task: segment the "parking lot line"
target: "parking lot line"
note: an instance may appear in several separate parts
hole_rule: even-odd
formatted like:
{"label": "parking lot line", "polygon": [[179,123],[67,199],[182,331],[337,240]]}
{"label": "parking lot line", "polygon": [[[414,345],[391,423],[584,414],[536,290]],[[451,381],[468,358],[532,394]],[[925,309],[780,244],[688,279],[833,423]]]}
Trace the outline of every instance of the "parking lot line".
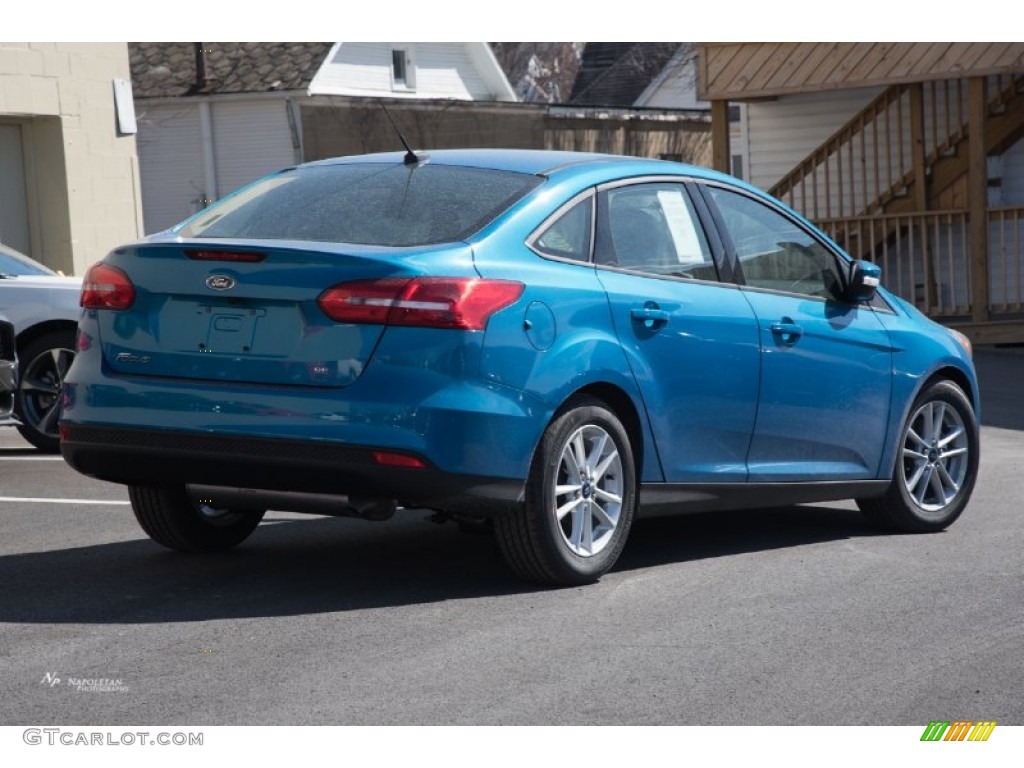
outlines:
{"label": "parking lot line", "polygon": [[109,500],[81,499],[57,498],[8,497],[2,495],[0,502],[25,503],[47,503],[70,504],[114,505],[128,505],[131,503],[126,500]]}
{"label": "parking lot line", "polygon": [[0,461],[64,461],[62,456],[48,456],[0,456]]}

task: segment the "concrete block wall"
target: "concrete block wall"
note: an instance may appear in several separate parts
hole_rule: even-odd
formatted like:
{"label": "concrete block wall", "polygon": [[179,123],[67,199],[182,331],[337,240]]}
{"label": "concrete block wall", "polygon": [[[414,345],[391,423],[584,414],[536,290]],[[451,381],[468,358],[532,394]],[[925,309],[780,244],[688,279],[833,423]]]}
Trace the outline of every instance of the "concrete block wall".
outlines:
{"label": "concrete block wall", "polygon": [[0,120],[22,125],[31,224],[33,256],[52,267],[77,275],[118,245],[142,236],[142,227],[136,142],[133,135],[119,135],[113,88],[113,79],[131,77],[126,43],[5,43],[0,43]]}

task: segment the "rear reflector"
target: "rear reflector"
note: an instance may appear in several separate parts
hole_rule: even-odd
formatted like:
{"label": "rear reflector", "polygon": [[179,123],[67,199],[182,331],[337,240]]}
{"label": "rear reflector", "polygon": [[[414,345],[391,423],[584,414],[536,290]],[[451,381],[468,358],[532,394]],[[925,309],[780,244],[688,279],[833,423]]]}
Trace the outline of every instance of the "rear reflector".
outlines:
{"label": "rear reflector", "polygon": [[386,466],[422,469],[427,467],[423,461],[416,457],[398,453],[378,451],[374,451],[373,455],[376,462],[381,465]]}
{"label": "rear reflector", "polygon": [[102,262],[97,262],[87,272],[83,280],[80,304],[85,309],[100,309],[123,310],[130,308],[135,300],[135,289],[129,278],[122,270]]}
{"label": "rear reflector", "polygon": [[228,251],[191,249],[185,249],[185,254],[189,259],[205,261],[243,262],[252,263],[261,262],[266,259],[267,254],[260,252]]}
{"label": "rear reflector", "polygon": [[517,301],[525,288],[521,282],[469,278],[421,277],[412,279],[392,278],[344,283],[328,289],[321,294],[317,303],[327,316],[338,322],[476,330],[484,330],[491,315]]}

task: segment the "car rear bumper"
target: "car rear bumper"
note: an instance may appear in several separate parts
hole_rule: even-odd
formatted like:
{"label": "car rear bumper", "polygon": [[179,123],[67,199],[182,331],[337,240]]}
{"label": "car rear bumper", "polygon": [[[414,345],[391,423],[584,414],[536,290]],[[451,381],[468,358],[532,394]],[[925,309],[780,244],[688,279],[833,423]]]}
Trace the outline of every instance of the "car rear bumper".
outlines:
{"label": "car rear bumper", "polygon": [[497,511],[522,500],[523,481],[451,473],[440,470],[420,455],[424,468],[382,466],[375,460],[373,447],[331,445],[322,441],[243,437],[180,431],[143,429],[63,423],[61,449],[65,460],[77,471],[102,480],[129,485],[179,486],[184,484],[234,488],[245,488],[392,499],[405,506],[420,506],[481,514]]}

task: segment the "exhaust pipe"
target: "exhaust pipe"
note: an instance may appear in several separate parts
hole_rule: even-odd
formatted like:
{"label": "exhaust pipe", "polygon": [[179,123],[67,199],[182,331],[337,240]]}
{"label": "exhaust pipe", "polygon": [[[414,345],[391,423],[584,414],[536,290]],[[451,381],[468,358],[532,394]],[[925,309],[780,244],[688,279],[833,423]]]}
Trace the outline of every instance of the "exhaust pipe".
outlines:
{"label": "exhaust pipe", "polygon": [[397,506],[397,500],[373,497],[348,496],[199,485],[187,485],[186,490],[193,502],[217,509],[250,509],[286,511],[340,517],[353,517],[374,521],[383,521],[392,517]]}

